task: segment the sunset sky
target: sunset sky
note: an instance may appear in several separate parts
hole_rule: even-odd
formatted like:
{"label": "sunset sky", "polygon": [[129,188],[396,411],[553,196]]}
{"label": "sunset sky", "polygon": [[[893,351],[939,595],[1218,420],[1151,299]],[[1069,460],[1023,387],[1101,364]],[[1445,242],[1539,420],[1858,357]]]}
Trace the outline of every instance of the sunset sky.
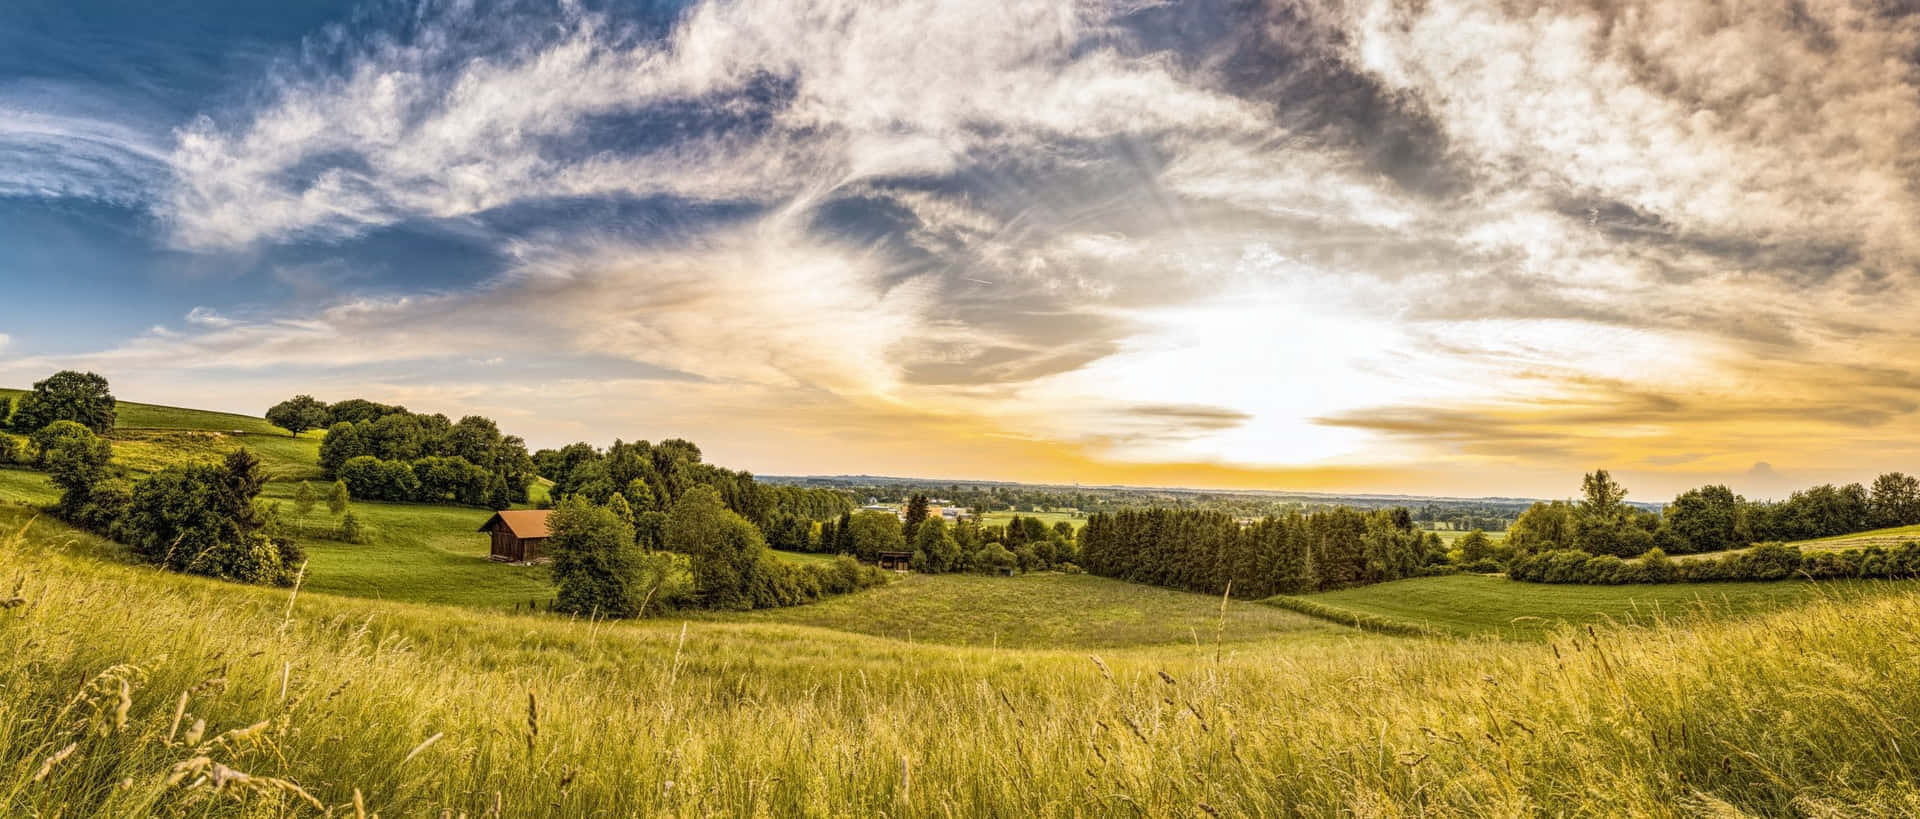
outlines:
{"label": "sunset sky", "polygon": [[122,399],[257,413],[292,393],[398,402],[418,411],[490,415],[534,445],[690,437],[718,463],[781,475],[853,473],[1095,483],[1565,497],[1591,467],[1611,468],[1641,501],[1712,481],[1756,497],[1920,464],[1920,14],[1887,2],[1376,2],[821,0],[290,3],[25,0],[0,11],[0,385],[22,387],[61,367],[100,371]]}

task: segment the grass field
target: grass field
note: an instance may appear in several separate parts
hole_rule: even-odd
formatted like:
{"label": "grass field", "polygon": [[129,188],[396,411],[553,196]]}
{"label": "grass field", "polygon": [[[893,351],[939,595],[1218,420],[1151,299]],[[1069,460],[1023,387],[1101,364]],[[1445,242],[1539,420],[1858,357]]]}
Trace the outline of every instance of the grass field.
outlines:
{"label": "grass field", "polygon": [[805,625],[913,641],[967,646],[1092,649],[1131,646],[1232,642],[1327,633],[1332,627],[1303,616],[1247,602],[1231,602],[1223,609],[1221,599],[1083,575],[1040,573],[1009,578],[974,575],[904,575],[885,587],[805,606],[750,613],[712,616],[747,622]]}
{"label": "grass field", "polygon": [[[1439,535],[1443,542],[1450,546],[1470,534],[1470,530],[1466,531],[1454,530],[1438,530],[1428,529],[1423,531],[1429,532]],[[1485,533],[1490,541],[1497,543],[1504,540],[1508,534],[1503,531]]]}
{"label": "grass field", "polygon": [[1085,525],[1086,517],[1071,513],[1061,512],[1022,512],[998,511],[981,514],[981,524],[989,526],[1004,526],[1016,515],[1025,518],[1039,518],[1050,529],[1058,522],[1067,522],[1077,531]]}
{"label": "grass field", "polygon": [[[1469,575],[1417,579],[1304,597],[1320,611],[1353,612],[1424,636],[1376,634],[1274,607],[1066,574],[905,576],[881,588],[792,609],[607,624],[535,613],[522,604],[552,596],[546,571],[487,562],[482,509],[355,502],[373,544],[339,543],[325,508],[297,517],[289,501],[318,439],[214,432],[234,418],[153,407],[142,428],[116,431],[116,451],[127,465],[149,468],[278,440],[268,490],[311,558],[298,591],[244,587],[130,565],[123,548],[38,515],[28,506],[54,500],[44,474],[0,468],[0,575],[0,743],[0,814],[170,816],[360,815],[409,815],[1130,816],[1912,815],[1920,810],[1920,654],[1911,635],[1920,600],[1910,583],[1794,583],[1600,587],[1527,584]],[[825,556],[779,553],[780,560],[818,562]]]}
{"label": "grass field", "polygon": [[1738,617],[1804,604],[1815,599],[1914,593],[1920,589],[1908,583],[1776,582],[1603,586],[1533,584],[1480,575],[1453,575],[1405,580],[1303,596],[1315,603],[1462,636],[1486,635],[1535,640],[1564,624],[1616,623],[1646,625],[1658,620]]}
{"label": "grass field", "polygon": [[[0,536],[0,597],[19,600],[1,612],[0,812],[21,815],[237,816],[377,813],[381,815],[1152,816],[1909,815],[1920,806],[1920,748],[1909,727],[1920,718],[1920,664],[1907,638],[1920,606],[1912,594],[1812,602],[1792,612],[1737,621],[1684,621],[1553,633],[1542,643],[1400,639],[1349,632],[1303,639],[1297,631],[1215,647],[1187,644],[1066,651],[972,648],[897,640],[798,625],[748,622],[600,623],[242,587],[85,559],[84,536],[43,520],[22,536]],[[18,512],[0,513],[5,532],[17,532]]]}

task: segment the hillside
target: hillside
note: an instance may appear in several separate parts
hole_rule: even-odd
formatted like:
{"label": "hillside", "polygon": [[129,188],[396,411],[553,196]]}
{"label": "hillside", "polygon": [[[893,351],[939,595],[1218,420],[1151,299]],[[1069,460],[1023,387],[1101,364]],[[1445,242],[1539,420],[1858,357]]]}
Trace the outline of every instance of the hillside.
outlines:
{"label": "hillside", "polygon": [[[1565,626],[1599,624],[1652,625],[1663,621],[1737,618],[1806,604],[1813,601],[1911,594],[1914,590],[1904,583],[1870,582],[1772,582],[1602,586],[1519,583],[1492,576],[1466,574],[1403,580],[1294,598],[1316,605],[1456,635],[1538,640]],[[1283,604],[1287,598],[1275,598],[1269,604]]]}
{"label": "hillside", "polygon": [[381,815],[612,815],[687,814],[844,815],[1331,814],[1366,805],[1365,813],[1665,815],[1680,803],[1773,815],[1809,802],[1894,814],[1920,801],[1912,776],[1920,757],[1903,726],[1920,717],[1920,671],[1904,647],[1883,639],[1920,615],[1915,597],[1815,602],[1789,615],[1741,623],[1686,622],[1556,633],[1547,645],[1406,640],[1351,633],[1339,640],[1269,641],[1074,652],[956,648],[790,625],[708,622],[590,623],[242,587],[61,555],[59,544],[88,538],[43,520],[0,543],[0,577],[18,577],[15,607],[0,611],[0,711],[27,716],[0,732],[0,786],[9,813],[246,815],[353,810],[356,798]]}

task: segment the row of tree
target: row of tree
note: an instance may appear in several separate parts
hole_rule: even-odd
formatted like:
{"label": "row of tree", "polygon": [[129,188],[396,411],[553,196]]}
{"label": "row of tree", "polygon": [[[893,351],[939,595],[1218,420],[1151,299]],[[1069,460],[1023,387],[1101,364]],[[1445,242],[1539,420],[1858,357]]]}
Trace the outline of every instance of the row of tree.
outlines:
{"label": "row of tree", "polygon": [[1344,507],[1309,513],[1267,517],[1245,526],[1226,513],[1155,508],[1095,514],[1079,534],[1080,563],[1089,573],[1155,585],[1218,594],[1231,590],[1235,596],[1254,598],[1280,593],[1297,593],[1393,580],[1425,573],[1445,564],[1446,551],[1438,536],[1416,531],[1405,509],[1389,509],[1366,512]]}
{"label": "row of tree", "polygon": [[1817,579],[1900,579],[1920,577],[1920,543],[1910,542],[1892,549],[1879,547],[1807,553],[1776,542],[1722,555],[1675,560],[1656,548],[1634,560],[1625,560],[1613,555],[1594,555],[1580,550],[1559,550],[1516,557],[1508,571],[1510,579],[1529,582],[1602,585],[1740,581],[1770,581],[1798,577]]}
{"label": "row of tree", "polygon": [[885,583],[885,573],[845,556],[831,564],[794,565],[775,558],[757,526],[728,507],[716,487],[701,485],[684,492],[666,512],[650,511],[637,516],[617,493],[603,506],[578,493],[562,499],[549,518],[547,548],[558,589],[555,606],[562,611],[601,617],[643,616],[682,607],[740,610],[792,606]]}
{"label": "row of tree", "polygon": [[532,462],[539,474],[555,482],[550,495],[556,499],[579,496],[596,505],[606,505],[616,493],[636,512],[666,511],[694,487],[707,486],[717,490],[727,507],[769,533],[782,526],[830,519],[853,508],[853,500],[846,493],[830,489],[758,483],[750,472],[731,470],[703,462],[700,447],[684,439],[670,439],[657,443],[616,441],[604,451],[584,442],[533,453]]}
{"label": "row of tree", "polygon": [[289,584],[305,558],[292,540],[276,533],[272,519],[254,501],[267,479],[258,458],[244,448],[229,453],[218,463],[196,463],[170,466],[134,482],[112,463],[112,444],[84,425],[62,419],[37,433],[44,466],[60,495],[54,512],[69,522],[126,544],[139,559],[169,570],[251,583]]}
{"label": "row of tree", "polygon": [[[495,422],[482,416],[467,416],[454,423],[442,414],[414,414],[401,407],[354,399],[329,406],[302,395],[291,401],[324,407],[334,420],[320,446],[319,465],[328,478],[346,480],[354,497],[371,500],[453,503],[498,508],[526,502],[536,469],[522,438],[502,434]],[[274,422],[286,426],[285,417]]]}
{"label": "row of tree", "polygon": [[1897,472],[1880,475],[1869,488],[1860,484],[1818,486],[1796,492],[1782,501],[1749,501],[1723,485],[1704,486],[1681,493],[1658,514],[1623,502],[1628,492],[1603,469],[1584,476],[1581,500],[1537,503],[1522,513],[1509,529],[1507,544],[1516,556],[1566,550],[1628,558],[1656,548],[1667,554],[1691,554],[1744,548],[1756,542],[1791,541],[1850,534],[1878,528],[1920,524],[1920,479]]}

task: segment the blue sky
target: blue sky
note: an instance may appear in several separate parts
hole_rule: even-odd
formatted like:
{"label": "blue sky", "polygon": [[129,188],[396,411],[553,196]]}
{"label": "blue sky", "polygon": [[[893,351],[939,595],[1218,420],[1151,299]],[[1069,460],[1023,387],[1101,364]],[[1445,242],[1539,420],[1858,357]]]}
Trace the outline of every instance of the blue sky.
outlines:
{"label": "blue sky", "polygon": [[398,401],[426,411],[488,413],[537,444],[691,436],[721,461],[773,473],[877,472],[1011,479],[1552,495],[1580,469],[1607,466],[1650,495],[1713,480],[1756,494],[1905,465],[1920,386],[1898,363],[1918,352],[1915,287],[1920,21],[1883,4],[1302,0],[1295,2],[707,0],[691,3],[399,1],[348,3],[10,3],[0,15],[0,382],[22,385],[62,366],[102,371],[125,398],[256,412],[292,392]]}

